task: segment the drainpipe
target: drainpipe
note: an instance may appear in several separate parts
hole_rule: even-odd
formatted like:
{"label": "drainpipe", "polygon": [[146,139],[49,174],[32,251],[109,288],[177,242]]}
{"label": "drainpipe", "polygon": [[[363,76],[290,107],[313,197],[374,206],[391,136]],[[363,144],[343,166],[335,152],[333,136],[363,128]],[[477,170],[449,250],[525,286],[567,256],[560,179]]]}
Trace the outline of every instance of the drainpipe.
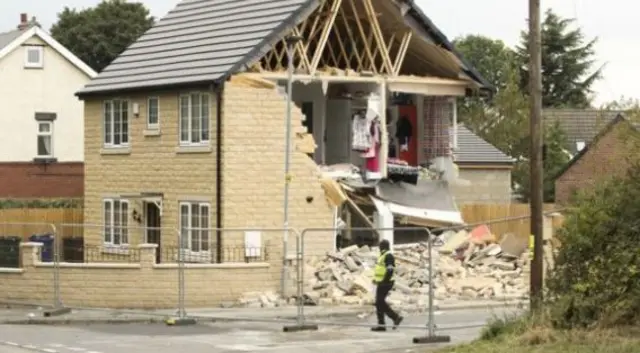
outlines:
{"label": "drainpipe", "polygon": [[222,195],[223,189],[222,166],[222,105],[223,101],[222,99],[224,88],[224,83],[220,83],[213,89],[216,94],[216,230],[216,263],[222,263],[222,233],[221,229],[223,228],[222,213]]}

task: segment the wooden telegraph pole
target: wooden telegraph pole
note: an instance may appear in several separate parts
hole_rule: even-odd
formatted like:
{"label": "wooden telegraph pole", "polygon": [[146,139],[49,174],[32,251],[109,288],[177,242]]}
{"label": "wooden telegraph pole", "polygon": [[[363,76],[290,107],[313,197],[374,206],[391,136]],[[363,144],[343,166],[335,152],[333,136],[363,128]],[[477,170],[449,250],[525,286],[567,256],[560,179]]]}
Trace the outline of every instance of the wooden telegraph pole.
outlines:
{"label": "wooden telegraph pole", "polygon": [[531,267],[530,290],[531,310],[534,311],[540,308],[542,303],[543,271],[543,173],[542,147],[543,143],[542,124],[542,93],[541,60],[540,0],[529,0],[529,45],[530,61],[529,65],[530,103],[530,133],[531,137],[530,168],[530,187],[531,233],[534,238],[534,252]]}

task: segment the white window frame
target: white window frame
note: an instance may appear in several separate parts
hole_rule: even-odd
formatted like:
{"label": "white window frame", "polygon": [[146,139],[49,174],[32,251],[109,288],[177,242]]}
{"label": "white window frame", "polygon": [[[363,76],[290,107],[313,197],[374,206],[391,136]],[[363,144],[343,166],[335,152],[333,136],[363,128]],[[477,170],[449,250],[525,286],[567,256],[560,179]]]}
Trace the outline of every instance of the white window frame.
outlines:
{"label": "white window frame", "polygon": [[[152,130],[158,130],[160,126],[160,101],[159,97],[155,96],[151,97],[148,97],[147,102],[147,129]],[[150,121],[151,115],[151,102],[155,100],[156,108],[156,121],[157,122],[153,123]]]}
{"label": "white window frame", "polygon": [[[44,52],[44,47],[42,46],[38,46],[28,45],[30,46],[25,46],[25,61],[24,66],[27,68],[43,68],[44,64],[43,60]],[[39,61],[37,62],[31,62],[30,59],[29,55],[32,51],[36,51],[38,53]]]}
{"label": "white window frame", "polygon": [[[130,143],[130,101],[124,98],[116,98],[109,100],[105,100],[103,103],[102,126],[103,132],[103,146],[106,148],[120,148],[129,147]],[[116,124],[116,116],[115,103],[120,103],[120,119],[119,124]],[[119,129],[120,140],[117,144],[115,141],[117,133],[115,131],[116,125],[120,125]],[[122,127],[126,124],[126,128]],[[123,109],[124,106],[127,109]]]}
{"label": "white window frame", "polygon": [[[36,154],[38,158],[52,158],[54,154],[53,149],[53,145],[54,141],[53,136],[53,121],[37,121],[37,126],[38,130],[37,131]],[[47,136],[50,140],[50,154],[40,154],[39,147],[41,137],[42,138],[46,138]],[[49,132],[44,132],[40,131],[40,125],[47,125]]]}
{"label": "white window frame", "polygon": [[[130,204],[128,199],[107,198],[103,200],[103,232],[102,237],[103,243],[106,247],[113,248],[128,247],[129,243],[129,233],[128,229],[129,221],[129,216]],[[116,221],[116,210],[119,215],[117,223]],[[115,239],[116,235],[119,235],[119,241]],[[126,205],[126,210],[122,210],[124,205]]]}
{"label": "white window frame", "polygon": [[[182,259],[187,262],[203,262],[210,263],[212,259],[212,254],[211,229],[210,225],[211,221],[211,207],[210,203],[205,202],[187,201],[183,201],[179,203],[178,213],[179,221],[179,227],[182,240],[180,246],[180,250],[182,255]],[[200,224],[195,228],[193,224],[193,212],[194,206],[198,206],[198,223],[202,222],[203,208],[206,208],[207,223],[204,227]],[[193,246],[193,240],[194,236],[199,238],[199,245],[195,250]],[[183,207],[187,210],[186,218],[187,224],[184,224],[183,215]],[[207,241],[203,243],[203,234],[206,234]],[[202,247],[203,244],[207,244],[207,249],[203,250]]]}
{"label": "white window frame", "polygon": [[[209,145],[211,138],[211,133],[210,129],[211,123],[211,94],[200,92],[193,92],[186,94],[181,94],[178,98],[179,122],[178,120],[179,127],[178,131],[180,144],[182,146],[205,146]],[[193,99],[196,95],[200,99],[199,112],[199,116],[194,118]],[[183,100],[187,99],[187,114],[185,117],[183,109]],[[194,130],[193,124],[196,120],[200,125],[200,129]],[[202,129],[202,125],[206,125],[206,130]],[[201,103],[206,101],[206,105]],[[186,122],[182,121],[186,118]],[[186,128],[186,135],[184,130]]]}

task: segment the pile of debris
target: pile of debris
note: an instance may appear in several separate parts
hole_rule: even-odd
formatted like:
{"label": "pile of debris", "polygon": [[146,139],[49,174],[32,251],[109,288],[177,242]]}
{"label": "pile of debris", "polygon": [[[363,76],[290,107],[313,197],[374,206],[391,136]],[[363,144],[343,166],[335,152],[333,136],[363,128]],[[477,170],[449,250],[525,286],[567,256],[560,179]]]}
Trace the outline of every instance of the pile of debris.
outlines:
{"label": "pile of debris", "polygon": [[[435,301],[455,299],[465,300],[480,299],[492,299],[511,300],[527,298],[528,292],[528,239],[507,233],[498,241],[485,225],[468,232],[464,230],[456,232],[451,231],[440,235],[432,249],[433,280],[429,275],[429,257],[428,244],[422,243],[394,246],[396,261],[396,285],[389,297],[389,303],[404,310],[426,310],[429,297],[429,284],[432,279]],[[325,258],[310,258],[305,265],[303,297],[306,305],[373,305],[375,293],[373,282],[373,269],[379,253],[378,249],[365,246],[359,247],[354,245],[327,254]],[[255,306],[270,307],[285,304],[274,293],[266,294],[252,293],[253,300],[244,298],[242,302],[253,302]],[[295,295],[295,286],[288,292]],[[289,298],[288,302],[295,302],[295,298]]]}

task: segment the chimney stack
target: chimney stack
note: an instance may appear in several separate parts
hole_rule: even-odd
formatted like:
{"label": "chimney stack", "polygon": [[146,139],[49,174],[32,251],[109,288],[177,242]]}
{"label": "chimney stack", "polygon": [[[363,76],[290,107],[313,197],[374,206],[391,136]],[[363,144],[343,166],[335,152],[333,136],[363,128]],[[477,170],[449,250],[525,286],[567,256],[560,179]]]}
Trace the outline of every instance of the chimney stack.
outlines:
{"label": "chimney stack", "polygon": [[21,13],[20,16],[20,23],[17,28],[20,30],[24,30],[28,28],[30,24],[28,18],[28,14],[26,13]]}

